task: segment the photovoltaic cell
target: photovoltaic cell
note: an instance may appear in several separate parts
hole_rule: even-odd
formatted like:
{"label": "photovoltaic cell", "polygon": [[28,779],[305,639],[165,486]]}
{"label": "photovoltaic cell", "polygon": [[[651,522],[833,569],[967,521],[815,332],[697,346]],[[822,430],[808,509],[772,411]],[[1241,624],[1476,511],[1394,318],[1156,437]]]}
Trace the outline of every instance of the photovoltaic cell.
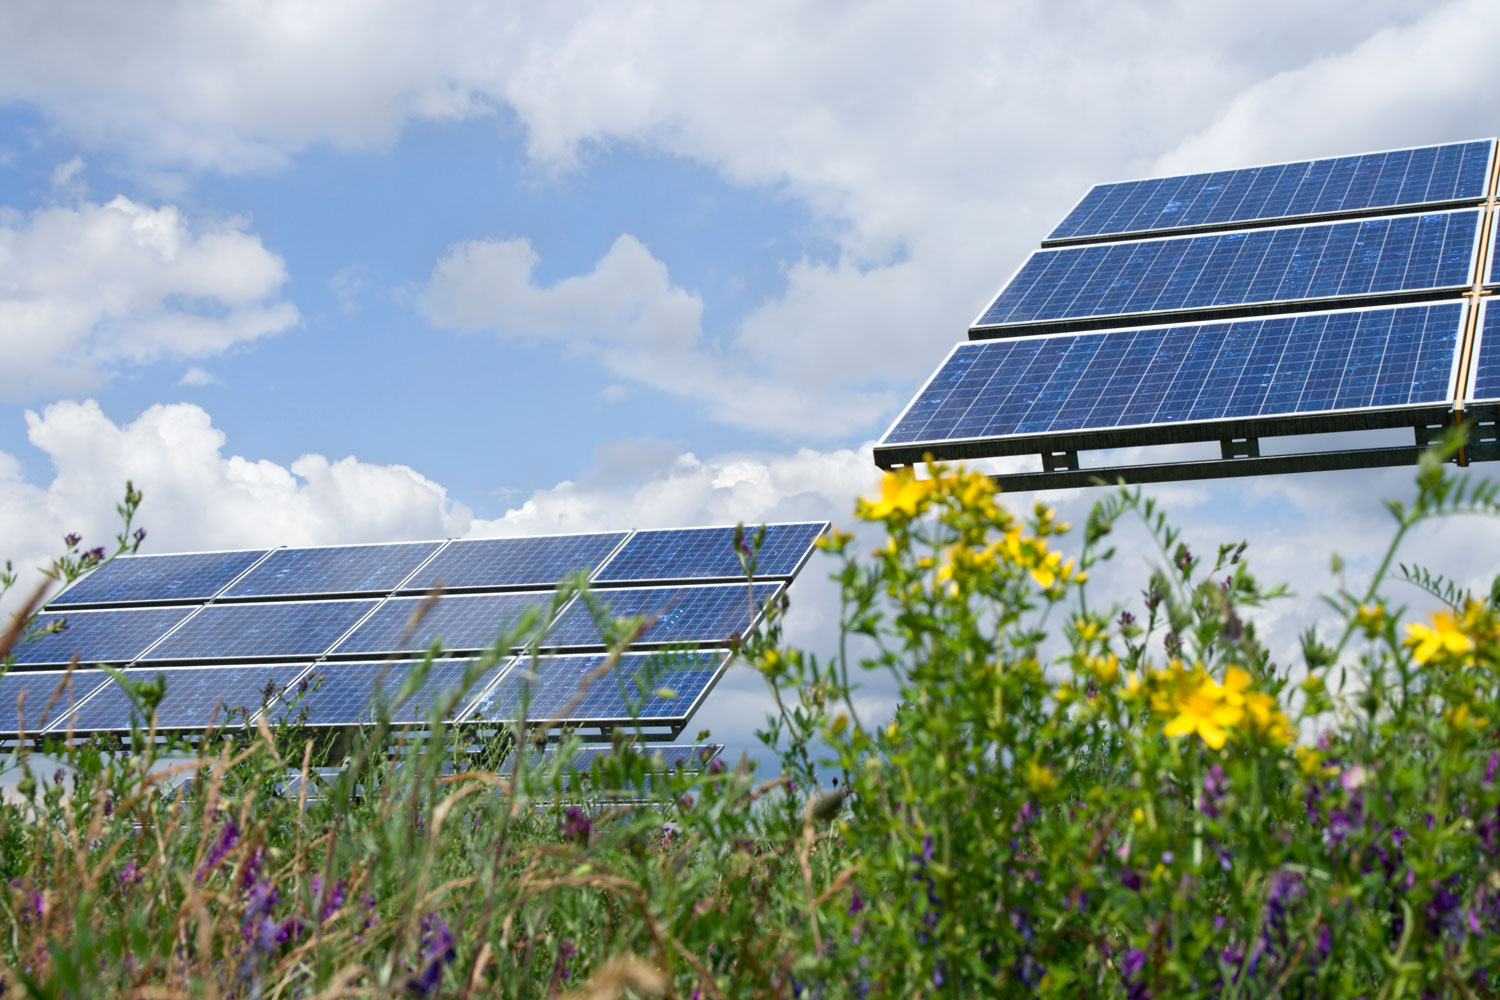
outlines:
{"label": "photovoltaic cell", "polygon": [[[701,579],[744,579],[744,569],[733,543],[734,527],[710,527],[638,531],[597,575],[596,581],[659,581]],[[756,554],[755,573],[757,577],[788,577],[797,569],[817,538],[827,527],[826,522],[768,525],[762,546]],[[746,525],[746,544],[751,543],[759,528]]]}
{"label": "photovoltaic cell", "polygon": [[36,630],[45,630],[61,620],[66,625],[61,631],[44,634],[18,644],[14,651],[16,665],[67,665],[77,653],[79,663],[101,663],[121,664],[133,660],[166,632],[195,610],[191,607],[148,607],[111,610],[77,610],[64,613],[47,612],[37,615],[35,626]]}
{"label": "photovoltaic cell", "polygon": [[[308,692],[299,699],[294,697],[271,711],[275,718],[301,718],[306,725],[351,725],[374,720],[376,697],[385,698],[392,703],[421,665],[421,661],[325,662],[315,667]],[[508,660],[479,672],[472,685],[464,685],[465,674],[473,667],[474,660],[447,659],[432,661],[425,679],[412,695],[398,705],[392,704],[391,719],[395,724],[413,724],[423,722],[442,699],[459,694],[450,715],[462,711],[477,694],[490,683]]]}
{"label": "photovoltaic cell", "polygon": [[[630,588],[595,591],[598,601],[606,606],[611,619],[645,616],[650,622],[635,642],[642,643],[722,643],[735,634],[744,635],[754,623],[750,607],[753,600],[756,617],[765,603],[776,594],[780,584],[753,584],[753,597],[748,585],[729,584],[706,586]],[[586,603],[576,600],[564,613],[545,643],[554,647],[597,646],[604,642]]]}
{"label": "photovoltaic cell", "polygon": [[394,591],[411,572],[441,546],[440,541],[287,549],[277,550],[226,593],[225,597],[304,596],[342,594],[382,593]]}
{"label": "photovoltaic cell", "polygon": [[264,554],[266,549],[254,550],[158,555],[131,555],[118,557],[86,575],[49,603],[50,609],[87,604],[205,600],[216,594]]}
{"label": "photovoltaic cell", "polygon": [[437,639],[450,651],[480,650],[488,647],[504,632],[511,631],[529,610],[546,607],[554,598],[551,592],[519,592],[513,593],[445,596],[437,599],[414,629],[411,623],[412,616],[429,599],[421,597],[392,598],[339,645],[334,652],[363,654],[420,653]]}
{"label": "photovoltaic cell", "polygon": [[346,631],[378,602],[367,600],[316,601],[214,605],[206,606],[180,629],[151,651],[149,660],[222,660],[242,658],[308,657],[321,655]]}
{"label": "photovoltaic cell", "polygon": [[1033,254],[975,324],[975,329],[1131,316],[1155,313],[1385,295],[1467,287],[1471,280],[1479,210],[1458,211],[1041,250]]}
{"label": "photovoltaic cell", "polygon": [[[100,670],[75,670],[70,675],[65,671],[12,671],[0,677],[0,733],[13,734],[20,732],[24,720],[25,732],[38,733],[66,712],[70,704],[76,704],[103,685],[108,676]],[[48,705],[56,696],[56,700],[49,713]],[[65,684],[65,678],[70,676],[71,680]]]}
{"label": "photovoltaic cell", "polygon": [[522,657],[501,682],[480,701],[470,719],[478,721],[512,722],[519,719],[524,711],[530,721],[556,720],[570,723],[647,721],[658,722],[686,720],[700,697],[712,686],[727,659],[727,653],[696,653],[626,654],[602,676],[594,676],[609,660],[604,654],[579,656]]}
{"label": "photovoltaic cell", "polygon": [[1230,224],[1249,221],[1345,213],[1483,199],[1493,140],[1467,142],[1223,171],[1096,185],[1048,237],[1053,240]]}
{"label": "photovoltaic cell", "polygon": [[403,587],[407,590],[428,590],[440,584],[446,589],[455,589],[554,584],[577,571],[591,572],[609,556],[626,536],[625,532],[466,540],[454,540]]}
{"label": "photovoltaic cell", "polygon": [[1336,410],[1442,403],[1449,399],[1464,306],[1459,301],[1434,304],[1306,314],[1205,324],[1142,328],[961,343],[883,440],[882,445],[902,444]]}
{"label": "photovoltaic cell", "polygon": [[1478,325],[1479,333],[1477,352],[1473,364],[1472,387],[1467,397],[1476,400],[1500,400],[1500,310],[1493,309],[1487,300],[1482,306]]}
{"label": "photovoltaic cell", "polygon": [[[165,682],[165,695],[156,710],[157,729],[203,729],[211,725],[242,724],[303,670],[306,664],[289,665],[224,666],[162,668],[136,667],[125,672],[131,683],[150,683],[160,676]],[[125,689],[112,678],[98,694],[72,712],[71,727],[78,732],[128,730],[137,711]],[[70,722],[65,715],[52,731],[67,730]],[[140,717],[142,727],[151,720]]]}

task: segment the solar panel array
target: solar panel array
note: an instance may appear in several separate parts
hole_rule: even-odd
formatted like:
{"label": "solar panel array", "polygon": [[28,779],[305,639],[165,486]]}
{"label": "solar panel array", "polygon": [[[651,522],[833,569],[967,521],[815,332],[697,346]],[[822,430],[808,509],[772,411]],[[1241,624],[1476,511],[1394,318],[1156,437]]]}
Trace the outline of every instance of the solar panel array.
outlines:
{"label": "solar panel array", "polygon": [[[378,703],[417,683],[393,708],[396,724],[422,724],[439,704],[448,716],[491,725],[505,721],[519,681],[505,681],[518,663],[545,664],[535,705],[561,707],[578,694],[578,722],[615,725],[638,719],[669,727],[681,727],[722,672],[731,644],[757,626],[766,606],[799,572],[827,523],[769,525],[749,583],[731,527],[226,552],[121,556],[75,582],[46,607],[0,677],[0,735],[16,735],[22,723],[16,700],[24,695],[25,729],[34,733],[126,731],[139,713],[127,691],[96,666],[120,667],[133,684],[163,678],[168,693],[155,712],[160,730],[194,730],[256,716],[313,726],[348,726],[370,722]],[[632,653],[620,661],[609,684],[582,685],[615,640],[610,620],[639,619]],[[557,584],[576,573],[590,579],[588,602]],[[42,713],[66,676],[67,696]],[[671,682],[652,685],[658,669],[671,673]],[[425,593],[451,583],[458,593]]]}
{"label": "solar panel array", "polygon": [[1484,197],[1492,144],[1487,140],[1197,174],[1095,185],[1049,236],[1047,242],[1230,225],[1247,222],[1349,214],[1375,210],[1481,201]]}
{"label": "solar panel array", "polygon": [[[915,464],[928,454],[941,459],[1040,454],[1043,471],[998,474],[999,481],[1019,489],[1085,485],[1096,476],[1145,481],[1412,461],[1435,427],[1452,421],[1469,393],[1500,400],[1500,334],[1485,338],[1478,308],[1479,288],[1500,278],[1493,260],[1500,237],[1495,140],[1477,141],[1095,186],[1000,290],[878,443],[875,461],[884,468]],[[1360,450],[1330,444],[1300,455],[1260,456],[1258,436],[1404,427],[1416,430],[1412,444]],[[1081,467],[1079,451],[1216,440],[1222,459]]]}

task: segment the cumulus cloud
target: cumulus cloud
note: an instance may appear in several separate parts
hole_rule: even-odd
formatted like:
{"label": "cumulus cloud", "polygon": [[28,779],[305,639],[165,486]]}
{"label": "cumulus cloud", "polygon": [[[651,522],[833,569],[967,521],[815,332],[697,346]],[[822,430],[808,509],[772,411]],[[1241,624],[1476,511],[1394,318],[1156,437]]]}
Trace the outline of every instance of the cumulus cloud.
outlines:
{"label": "cumulus cloud", "polygon": [[[281,163],[317,142],[364,147],[389,141],[408,122],[513,112],[534,161],[548,171],[588,163],[587,149],[621,141],[711,166],[731,181],[793,196],[812,208],[817,234],[836,248],[822,259],[785,261],[786,287],[733,329],[709,329],[697,348],[681,348],[696,327],[692,296],[666,283],[652,303],[667,311],[626,320],[610,369],[668,391],[714,396],[718,418],[802,434],[821,426],[836,435],[870,411],[897,406],[1035,242],[1093,181],[1143,173],[1165,151],[1216,128],[1225,107],[1244,102],[1273,134],[1299,134],[1319,152],[1343,151],[1348,119],[1383,120],[1363,83],[1372,60],[1381,67],[1379,96],[1415,109],[1360,146],[1449,139],[1458,118],[1481,121],[1487,87],[1455,88],[1464,73],[1443,46],[1410,43],[1477,20],[1461,4],[1435,8],[1424,0],[1308,4],[1287,0],[1235,5],[1172,0],[1154,5],[954,2],[922,6],[882,3],[811,8],[786,2],[708,6],[589,2],[523,8],[390,1],[375,5],[182,6],[163,2],[77,13],[64,4],[24,3],[0,11],[0,97],[29,102],[77,139],[156,165],[242,169]],[[806,388],[747,407],[717,387],[748,358],[768,389],[796,372],[839,372],[841,397],[810,413]],[[466,247],[474,272],[524,273],[529,248],[504,240]],[[671,378],[656,378],[638,344],[649,315],[676,349]],[[527,295],[531,318],[548,330],[559,321],[543,300]],[[1372,58],[1341,64],[1339,55],[1374,46]],[[630,255],[618,246],[604,260],[624,268]],[[1277,110],[1290,108],[1294,127],[1277,127]],[[1452,110],[1436,117],[1420,111],[1446,103]]]}
{"label": "cumulus cloud", "polygon": [[891,394],[865,391],[841,383],[840,370],[807,370],[778,358],[756,359],[748,350],[718,351],[701,326],[702,298],[672,284],[666,266],[640,241],[628,234],[620,236],[590,272],[543,287],[535,283],[533,271],[539,260],[527,239],[469,241],[450,247],[434,268],[420,308],[435,325],[465,330],[492,330],[504,335],[555,338],[571,352],[596,358],[609,372],[703,402],[722,421],[817,438],[839,437],[865,426],[893,403]]}
{"label": "cumulus cloud", "polygon": [[278,297],[287,277],[283,261],[237,223],[193,226],[175,206],[145,206],[122,196],[105,203],[39,209],[28,216],[0,211],[0,354],[7,360],[0,372],[0,398],[18,400],[46,392],[76,392],[95,384],[115,370],[164,358],[199,358],[217,354],[234,345],[288,329],[299,321],[296,307]]}
{"label": "cumulus cloud", "polygon": [[196,387],[203,387],[223,384],[220,379],[201,367],[193,366],[183,373],[178,383],[179,386]]}

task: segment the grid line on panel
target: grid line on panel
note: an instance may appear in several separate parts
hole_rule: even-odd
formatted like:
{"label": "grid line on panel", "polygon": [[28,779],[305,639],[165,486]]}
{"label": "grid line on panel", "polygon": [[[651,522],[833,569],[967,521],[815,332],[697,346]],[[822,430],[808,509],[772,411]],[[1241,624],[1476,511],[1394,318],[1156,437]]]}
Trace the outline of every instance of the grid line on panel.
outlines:
{"label": "grid line on panel", "polygon": [[566,576],[579,571],[591,573],[597,570],[628,536],[628,532],[454,540],[402,585],[401,591],[428,590],[441,583],[445,591],[520,586],[554,586]]}
{"label": "grid line on panel", "polygon": [[441,540],[379,544],[277,549],[222,596],[227,599],[252,598],[288,598],[354,594],[384,594],[392,592],[446,543]]}
{"label": "grid line on panel", "polygon": [[[962,343],[882,441],[883,446],[1208,420],[1238,419],[1351,409],[1444,403],[1448,398],[1465,307],[1460,301],[1401,307],[1303,314],[1232,321]],[[1046,394],[1048,384],[1104,386],[1128,363],[1134,392],[1074,392],[1055,400]],[[1011,364],[1025,356],[1024,368]]]}
{"label": "grid line on panel", "polygon": [[330,649],[330,655],[420,653],[438,639],[448,651],[480,650],[491,645],[501,633],[512,629],[520,618],[532,609],[545,607],[555,597],[552,591],[526,591],[489,594],[437,596],[415,629],[408,629],[412,613],[430,599],[426,597],[390,597]]}
{"label": "grid line on panel", "polygon": [[501,723],[519,721],[524,707],[528,721],[573,724],[597,722],[626,724],[634,719],[656,722],[686,720],[725,667],[728,654],[715,652],[700,654],[625,654],[602,676],[594,676],[610,660],[607,654],[544,657],[520,663],[477,701],[466,721]]}
{"label": "grid line on panel", "polygon": [[[105,684],[109,676],[98,670],[74,670],[70,675],[65,671],[10,671],[0,676],[0,735],[23,733],[22,718],[26,718],[24,732],[36,734],[47,731],[58,718],[66,715],[70,706],[76,707],[86,701]],[[49,710],[47,704],[56,699]]]}
{"label": "grid line on panel", "polygon": [[129,663],[199,609],[192,606],[147,607],[97,610],[70,610],[66,612],[41,612],[35,618],[35,628],[43,631],[61,621],[66,626],[60,631],[41,635],[17,645],[13,652],[17,666],[67,665],[77,653],[80,663]]}
{"label": "grid line on panel", "polygon": [[267,548],[235,551],[117,556],[85,575],[48,603],[49,609],[89,605],[108,605],[169,602],[184,603],[210,600],[270,553]]}
{"label": "grid line on panel", "polygon": [[[723,644],[736,634],[745,636],[758,622],[763,607],[782,587],[778,582],[752,585],[725,584],[688,586],[624,588],[595,592],[610,619],[643,616],[649,621],[635,643],[673,644],[678,643]],[[575,601],[561,616],[545,645],[557,648],[600,646],[604,641],[586,602]]]}
{"label": "grid line on panel", "polygon": [[1048,243],[1090,238],[1103,239],[1150,232],[1216,227],[1301,217],[1374,212],[1407,207],[1481,200],[1492,156],[1493,139],[1470,142],[1096,185],[1048,236]]}
{"label": "grid line on panel", "polygon": [[[341,726],[370,722],[377,697],[394,698],[424,661],[418,660],[322,662],[311,668],[309,691],[296,703],[286,702],[271,709],[279,718],[295,718],[309,726]],[[472,659],[441,659],[430,661],[424,681],[405,701],[391,708],[391,722],[402,725],[418,724],[426,720],[436,701],[459,688],[476,661]],[[483,670],[466,689],[464,696],[454,703],[449,719],[461,719],[481,693],[491,687],[508,662],[508,658]]]}
{"label": "grid line on panel", "polygon": [[[635,532],[595,576],[595,582],[654,582],[702,579],[743,579],[744,570],[734,546],[734,526],[641,530]],[[800,566],[816,540],[826,528],[826,522],[767,524],[765,538],[756,556],[756,577],[791,577]],[[751,543],[760,526],[745,525],[746,544]]]}
{"label": "grid line on panel", "polygon": [[[245,722],[304,670],[305,663],[246,666],[138,667],[126,672],[128,678],[148,681],[160,675],[166,681],[166,694],[155,711],[158,730],[202,729],[227,723],[232,712],[243,709]],[[70,727],[79,732],[118,731],[130,728],[135,705],[124,689],[112,678],[89,699],[58,719],[49,731],[56,732]]]}
{"label": "grid line on panel", "polygon": [[379,599],[350,599],[255,603],[208,604],[150,650],[149,659],[155,661],[236,659],[251,658],[307,658],[320,656],[361,617],[379,603]]}
{"label": "grid line on panel", "polygon": [[1036,250],[975,323],[975,329],[1229,308],[1434,292],[1468,286],[1477,242],[1478,208],[1455,211],[1061,248]]}

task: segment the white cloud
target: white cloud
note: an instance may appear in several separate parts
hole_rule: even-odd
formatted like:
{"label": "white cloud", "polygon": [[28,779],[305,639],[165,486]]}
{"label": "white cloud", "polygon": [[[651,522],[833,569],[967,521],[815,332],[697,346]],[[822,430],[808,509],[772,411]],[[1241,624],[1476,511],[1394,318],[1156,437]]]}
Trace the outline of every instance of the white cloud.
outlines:
{"label": "white cloud", "polygon": [[69,160],[57,166],[54,170],[51,177],[51,184],[54,191],[74,190],[85,165],[81,156],[74,156]]}
{"label": "white cloud", "polygon": [[200,358],[220,353],[236,344],[285,330],[299,321],[296,307],[278,298],[286,277],[284,262],[238,224],[192,225],[175,206],[149,207],[119,196],[108,203],[39,209],[28,216],[0,211],[0,354],[7,360],[0,372],[0,398],[21,399],[40,393],[86,389],[119,368],[167,358]]}
{"label": "white cloud", "polygon": [[554,338],[565,344],[569,352],[595,357],[609,372],[703,402],[720,420],[819,439],[846,435],[878,417],[894,400],[889,394],[865,392],[841,384],[839,373],[802,368],[774,358],[755,358],[747,351],[720,351],[701,327],[702,299],[672,284],[666,267],[636,238],[622,234],[588,274],[566,278],[546,288],[536,285],[532,274],[539,259],[526,239],[468,241],[451,247],[435,265],[420,308],[434,324],[465,330],[489,329],[506,335]]}
{"label": "white cloud", "polygon": [[201,367],[193,366],[186,370],[178,382],[178,386],[203,387],[223,384],[220,379]]}
{"label": "white cloud", "polygon": [[[1223,115],[1253,118],[1261,138],[1288,136],[1318,152],[1422,141],[1485,130],[1490,60],[1475,60],[1478,33],[1448,29],[1482,21],[1471,4],[1436,7],[1424,0],[1210,4],[1173,0],[1149,6],[1096,2],[1079,5],[885,2],[815,8],[782,1],[745,5],[589,3],[511,8],[453,3],[186,6],[157,3],[79,12],[38,1],[0,11],[0,96],[31,103],[86,144],[129,151],[144,167],[181,165],[240,169],[279,163],[318,142],[360,147],[387,142],[407,123],[514,111],[533,159],[545,169],[568,169],[590,148],[621,141],[709,165],[731,181],[800,198],[836,249],[830,259],[786,261],[786,288],[734,328],[696,332],[696,299],[647,269],[638,272],[660,296],[622,301],[665,311],[625,319],[610,369],[670,391],[714,398],[718,418],[798,433],[872,427],[934,363],[1037,239],[1093,181],[1142,173],[1166,151],[1197,135],[1235,129]],[[719,388],[747,357],[771,386],[808,373],[839,373],[842,397],[810,412],[805,381],[786,396],[748,402]],[[529,248],[499,241],[469,245],[469,267],[526,275]],[[528,314],[545,332],[559,321],[544,299],[528,296]],[[645,359],[676,349],[671,379],[657,377]],[[1457,59],[1430,39],[1464,35]],[[581,275],[602,295],[607,274]],[[619,246],[602,263],[631,264]],[[1349,132],[1349,119],[1384,125]],[[1270,140],[1243,154],[1263,159]]]}

